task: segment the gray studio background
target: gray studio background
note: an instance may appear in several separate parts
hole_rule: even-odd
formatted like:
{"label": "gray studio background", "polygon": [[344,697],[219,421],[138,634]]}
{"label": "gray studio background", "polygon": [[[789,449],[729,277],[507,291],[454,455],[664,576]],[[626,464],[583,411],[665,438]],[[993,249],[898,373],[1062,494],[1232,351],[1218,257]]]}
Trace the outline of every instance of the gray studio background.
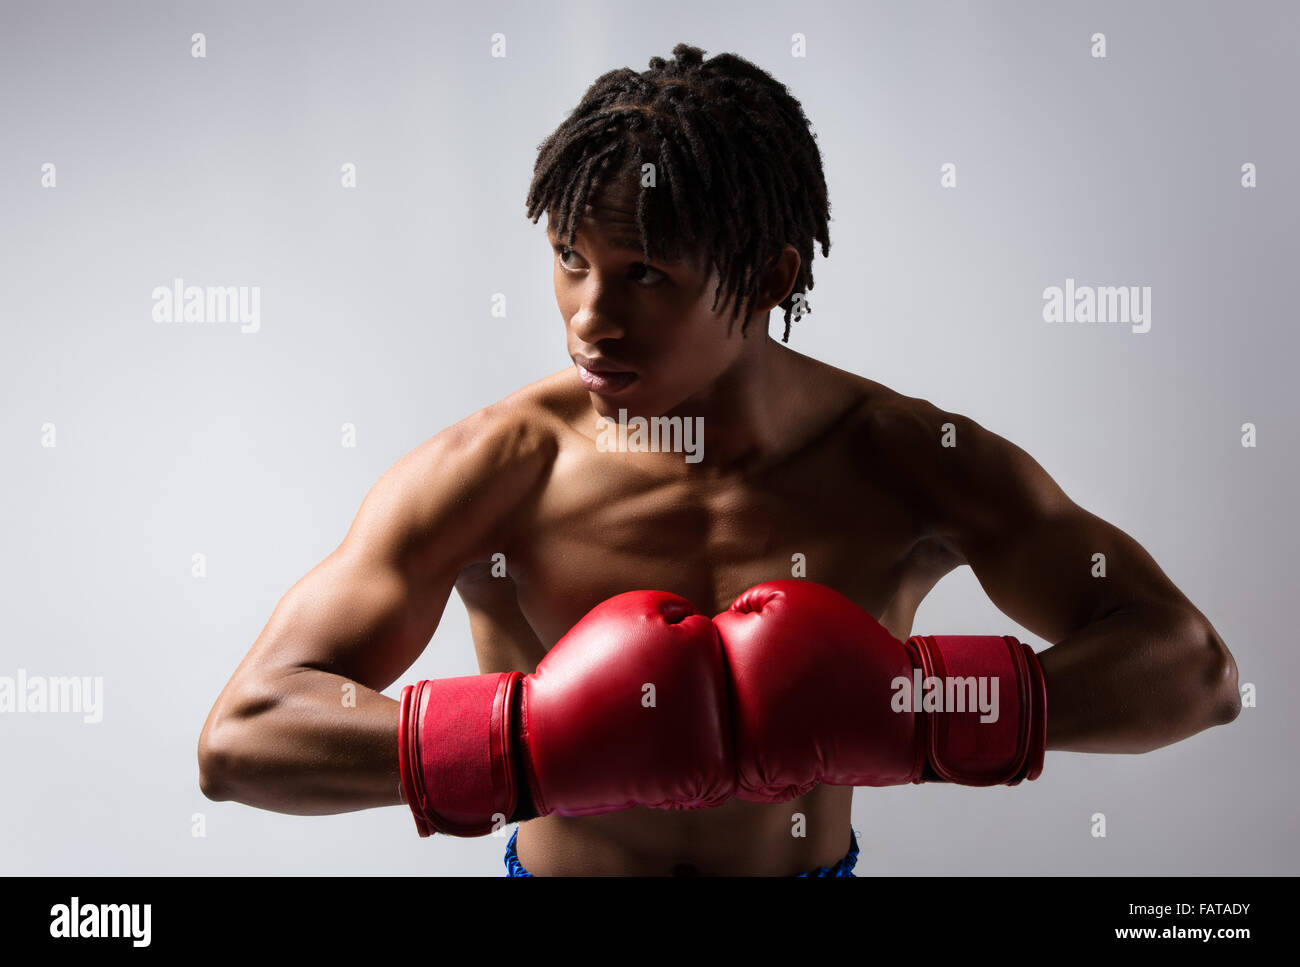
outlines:
{"label": "gray studio background", "polygon": [[[830,260],[815,259],[814,312],[793,330],[792,348],[970,416],[1028,450],[1077,502],[1133,535],[1220,631],[1259,698],[1235,723],[1140,757],[1050,753],[1042,779],[1018,788],[900,787],[855,792],[861,875],[939,873],[1281,874],[1299,872],[1293,743],[1300,652],[1289,613],[1295,576],[1295,426],[1297,159],[1295,5],[1263,3],[756,3],[351,4],[5,3],[0,7],[0,444],[4,493],[0,505],[0,674],[103,676],[103,722],[85,725],[77,715],[0,714],[0,872],[23,874],[503,874],[504,838],[421,840],[405,807],[304,818],[205,800],[197,787],[196,741],[209,707],[284,592],[340,542],[369,486],[404,452],[474,410],[568,364],[543,227],[522,216],[536,148],[601,72],[667,55],[678,41],[745,56],[776,75],[803,103],[820,141],[832,205]],[[1045,324],[1041,291],[1070,277],[1080,284],[1152,286],[1152,329]],[[193,285],[261,286],[261,328],[154,323],[151,290],[178,277]],[[964,568],[944,579],[920,609],[916,632],[1018,633]],[[432,645],[399,682],[477,672],[463,607],[453,600]],[[957,189],[940,188],[940,165],[957,165]],[[355,163],[358,187],[340,188],[340,166]],[[1108,57],[1089,56],[1093,33],[1106,33]],[[207,58],[189,56],[193,32],[207,36]],[[1258,188],[1240,186],[1244,163],[1258,166]],[[1090,836],[1093,813],[1106,813],[1107,838]],[[1242,448],[1244,422],[1258,426],[1258,447]],[[57,188],[40,187],[44,164],[57,166]],[[194,554],[207,555],[207,578],[190,576]],[[791,56],[793,34],[807,35],[807,57]],[[495,293],[507,297],[506,318],[489,313]],[[490,56],[495,33],[506,37],[507,57]],[[357,427],[356,448],[339,443],[346,423]]]}

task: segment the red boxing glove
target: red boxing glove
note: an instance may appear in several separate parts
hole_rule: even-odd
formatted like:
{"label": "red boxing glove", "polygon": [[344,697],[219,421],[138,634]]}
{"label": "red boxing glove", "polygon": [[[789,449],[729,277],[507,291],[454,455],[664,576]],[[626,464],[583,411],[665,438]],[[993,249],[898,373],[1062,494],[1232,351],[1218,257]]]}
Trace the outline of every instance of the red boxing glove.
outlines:
{"label": "red boxing glove", "polygon": [[594,608],[554,645],[530,676],[515,672],[425,681],[402,688],[399,718],[399,766],[402,788],[422,837],[435,832],[479,837],[508,822],[554,813],[575,816],[617,811],[637,805],[685,809],[718,806],[735,793],[726,667],[714,624],[681,597],[656,590],[619,594]]}
{"label": "red boxing glove", "polygon": [[[1045,746],[1045,686],[1034,652],[1011,637],[915,638],[903,645],[849,598],[813,582],[790,580],[763,583],[742,594],[728,611],[714,618],[731,668],[738,798],[760,802],[783,802],[807,792],[816,784],[882,786],[940,779],[969,785],[1012,784],[1040,774]],[[922,675],[959,679],[984,675],[984,688],[972,697],[992,698],[997,720],[982,722],[977,700],[965,711],[940,711],[925,689],[912,701],[917,669]]]}

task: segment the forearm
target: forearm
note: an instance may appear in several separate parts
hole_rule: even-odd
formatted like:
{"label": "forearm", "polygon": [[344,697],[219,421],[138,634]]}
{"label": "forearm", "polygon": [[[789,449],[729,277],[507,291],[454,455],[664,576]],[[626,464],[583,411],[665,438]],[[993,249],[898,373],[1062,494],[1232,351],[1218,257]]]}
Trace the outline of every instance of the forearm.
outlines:
{"label": "forearm", "polygon": [[332,814],[401,803],[397,757],[398,702],[339,675],[312,669],[299,669],[255,688],[243,699],[232,702],[231,710],[210,720],[200,745],[200,764],[204,793],[215,800],[231,800],[278,812],[300,815]]}
{"label": "forearm", "polygon": [[1199,614],[1179,609],[1120,611],[1090,625],[1039,654],[1047,688],[1047,749],[1095,753],[1142,753],[1177,742],[1211,726],[1233,720],[1239,709],[1236,665],[1222,642]]}

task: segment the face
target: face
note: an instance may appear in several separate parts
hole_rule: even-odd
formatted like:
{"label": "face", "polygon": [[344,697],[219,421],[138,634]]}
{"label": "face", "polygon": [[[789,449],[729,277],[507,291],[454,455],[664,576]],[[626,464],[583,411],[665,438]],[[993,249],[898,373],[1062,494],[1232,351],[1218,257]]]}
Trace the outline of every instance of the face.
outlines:
{"label": "face", "polygon": [[741,319],[729,320],[730,306],[716,314],[710,311],[719,273],[698,256],[650,263],[643,261],[635,220],[636,188],[595,194],[581,219],[573,246],[548,227],[548,236],[554,251],[554,284],[558,307],[566,322],[567,350],[598,414],[616,419],[620,408],[632,415],[663,415],[705,391],[763,336],[752,323],[747,338],[741,340]]}

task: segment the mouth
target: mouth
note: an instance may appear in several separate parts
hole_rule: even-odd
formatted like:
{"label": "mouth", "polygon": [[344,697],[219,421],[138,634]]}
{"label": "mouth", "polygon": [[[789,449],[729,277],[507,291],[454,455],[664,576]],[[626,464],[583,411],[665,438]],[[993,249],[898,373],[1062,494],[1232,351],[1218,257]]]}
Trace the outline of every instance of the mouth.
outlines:
{"label": "mouth", "polygon": [[617,369],[614,365],[602,360],[594,360],[583,357],[574,357],[580,381],[591,392],[606,396],[614,395],[628,388],[639,378],[635,371]]}

